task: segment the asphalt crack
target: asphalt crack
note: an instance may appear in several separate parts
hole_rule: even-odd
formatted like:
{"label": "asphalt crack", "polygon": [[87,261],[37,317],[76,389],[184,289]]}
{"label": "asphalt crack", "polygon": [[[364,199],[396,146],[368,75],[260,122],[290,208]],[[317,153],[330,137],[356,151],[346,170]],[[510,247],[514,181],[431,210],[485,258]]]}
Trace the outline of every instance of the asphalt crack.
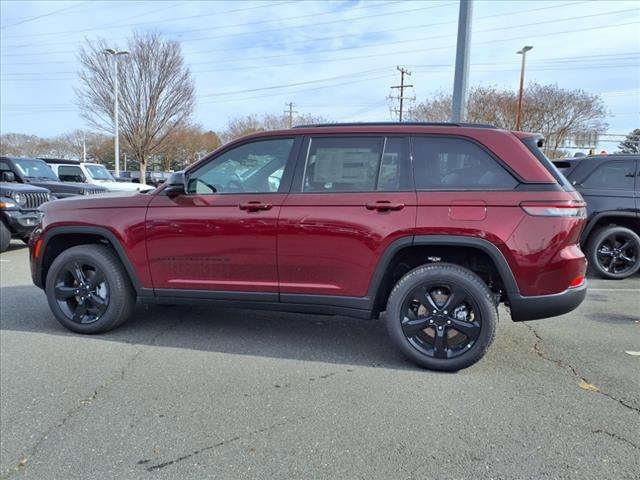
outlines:
{"label": "asphalt crack", "polygon": [[[251,431],[244,435],[238,435],[228,439],[220,441],[212,445],[206,446],[170,460],[157,464],[146,467],[147,472],[152,472],[156,470],[162,469],[201,454],[232,443],[245,438],[249,438],[253,436],[276,428],[285,425],[299,422],[305,420],[309,416],[303,416],[295,419],[281,421],[262,428]],[[142,465],[148,464],[152,459],[144,459],[137,462],[137,464]]]}
{"label": "asphalt crack", "polygon": [[[61,420],[46,430],[26,452],[22,454],[21,458],[15,466],[0,475],[0,480],[5,480],[23,471],[29,462],[39,450],[42,444],[58,429],[64,427],[71,418],[90,405],[98,398],[99,394],[105,390],[115,382],[124,380],[128,371],[144,351],[144,349],[139,343],[126,343],[129,345],[135,347],[135,351],[130,357],[122,368],[114,374],[109,377],[88,396],[79,400],[76,406],[68,410]],[[170,326],[153,336],[150,340],[147,346],[153,346],[157,339],[172,329],[178,322],[173,322]]]}
{"label": "asphalt crack", "polygon": [[600,429],[595,429],[597,430],[592,430],[591,433],[596,434],[604,434],[616,440],[620,441],[629,445],[638,450],[640,450],[640,446],[637,445],[629,440],[614,433]]}
{"label": "asphalt crack", "polygon": [[536,338],[536,342],[533,347],[534,352],[541,358],[556,365],[557,367],[566,369],[570,371],[577,381],[579,387],[586,391],[589,391],[600,394],[610,399],[615,401],[626,408],[637,413],[640,413],[640,408],[634,406],[621,399],[620,399],[605,391],[591,383],[577,371],[575,367],[561,360],[550,357],[543,349],[543,339],[537,331],[531,326],[525,323],[524,326],[530,330]]}

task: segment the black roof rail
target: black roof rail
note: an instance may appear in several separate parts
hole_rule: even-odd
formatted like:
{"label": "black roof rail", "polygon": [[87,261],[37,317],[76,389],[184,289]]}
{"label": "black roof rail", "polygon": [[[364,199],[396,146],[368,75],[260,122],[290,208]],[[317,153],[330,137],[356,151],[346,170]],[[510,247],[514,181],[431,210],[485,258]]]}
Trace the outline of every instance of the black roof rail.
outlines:
{"label": "black roof rail", "polygon": [[348,123],[324,123],[320,124],[298,125],[292,128],[308,128],[331,127],[352,127],[365,126],[363,127],[372,126],[434,126],[453,127],[478,128],[497,129],[497,127],[491,124],[473,123],[462,123],[440,122],[352,122]]}

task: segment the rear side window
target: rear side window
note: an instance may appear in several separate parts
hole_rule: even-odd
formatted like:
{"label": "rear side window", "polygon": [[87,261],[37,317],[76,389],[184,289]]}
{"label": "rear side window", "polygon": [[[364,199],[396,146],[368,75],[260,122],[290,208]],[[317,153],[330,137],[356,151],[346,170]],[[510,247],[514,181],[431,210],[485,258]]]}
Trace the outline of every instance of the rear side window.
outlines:
{"label": "rear side window", "polygon": [[413,142],[413,158],[416,189],[421,190],[511,190],[518,186],[518,181],[503,167],[483,149],[472,142],[460,138],[430,137],[414,137]]}
{"label": "rear side window", "polygon": [[336,192],[395,191],[409,189],[410,172],[404,147],[405,143],[404,138],[364,137],[311,137],[305,166],[303,192]]}
{"label": "rear side window", "polygon": [[625,190],[634,190],[635,166],[635,162],[630,160],[609,162],[597,167],[595,171],[591,173],[587,179],[581,183],[584,188],[591,188]]}

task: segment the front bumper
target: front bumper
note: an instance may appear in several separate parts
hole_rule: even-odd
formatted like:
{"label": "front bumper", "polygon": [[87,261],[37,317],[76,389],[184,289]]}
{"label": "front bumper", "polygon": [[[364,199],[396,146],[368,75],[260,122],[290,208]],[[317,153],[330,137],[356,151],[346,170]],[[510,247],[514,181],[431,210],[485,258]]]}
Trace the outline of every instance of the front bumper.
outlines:
{"label": "front bumper", "polygon": [[582,303],[586,295],[587,289],[587,281],[585,280],[583,284],[577,287],[570,288],[560,293],[556,294],[537,296],[524,296],[517,294],[511,294],[509,297],[511,316],[513,321],[523,321],[540,319],[558,316],[574,310]]}
{"label": "front bumper", "polygon": [[27,211],[27,212],[7,210],[3,212],[7,225],[12,233],[12,237],[19,238],[25,238],[29,236],[33,230],[40,222],[42,217],[42,213],[38,211]]}

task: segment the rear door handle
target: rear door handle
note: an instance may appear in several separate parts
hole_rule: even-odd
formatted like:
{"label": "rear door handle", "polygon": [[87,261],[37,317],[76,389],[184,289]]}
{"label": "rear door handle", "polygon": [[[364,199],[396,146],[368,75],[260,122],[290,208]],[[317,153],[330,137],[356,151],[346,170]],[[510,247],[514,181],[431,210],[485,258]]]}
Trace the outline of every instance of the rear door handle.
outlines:
{"label": "rear door handle", "polygon": [[404,203],[398,203],[387,201],[378,201],[374,203],[366,203],[365,205],[368,210],[373,210],[381,212],[390,211],[398,211],[403,209],[405,205]]}
{"label": "rear door handle", "polygon": [[272,204],[263,203],[258,201],[252,201],[248,202],[239,204],[239,208],[246,211],[250,212],[263,211],[269,210],[272,208]]}

